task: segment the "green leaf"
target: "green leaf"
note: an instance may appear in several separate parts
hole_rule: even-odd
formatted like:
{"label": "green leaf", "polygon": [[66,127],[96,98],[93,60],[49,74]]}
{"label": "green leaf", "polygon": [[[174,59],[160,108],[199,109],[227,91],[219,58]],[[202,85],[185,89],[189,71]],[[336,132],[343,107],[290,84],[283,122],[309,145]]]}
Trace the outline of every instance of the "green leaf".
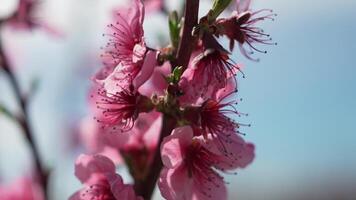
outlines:
{"label": "green leaf", "polygon": [[169,16],[169,26],[171,42],[172,42],[172,46],[176,48],[178,46],[180,38],[180,34],[181,26],[180,20],[179,20],[177,11],[173,11]]}
{"label": "green leaf", "polygon": [[214,0],[213,8],[210,11],[208,15],[208,18],[209,22],[213,21],[228,7],[232,0]]}
{"label": "green leaf", "polygon": [[181,67],[175,67],[173,71],[169,76],[165,77],[167,82],[170,83],[174,84],[178,84],[183,73],[183,67],[179,66]]}
{"label": "green leaf", "polygon": [[181,77],[183,73],[183,68],[181,65],[180,67],[176,67],[173,71],[173,79],[174,83],[178,83],[179,82]]}
{"label": "green leaf", "polygon": [[2,114],[7,117],[11,119],[16,120],[15,116],[7,109],[4,105],[0,104],[0,114]]}

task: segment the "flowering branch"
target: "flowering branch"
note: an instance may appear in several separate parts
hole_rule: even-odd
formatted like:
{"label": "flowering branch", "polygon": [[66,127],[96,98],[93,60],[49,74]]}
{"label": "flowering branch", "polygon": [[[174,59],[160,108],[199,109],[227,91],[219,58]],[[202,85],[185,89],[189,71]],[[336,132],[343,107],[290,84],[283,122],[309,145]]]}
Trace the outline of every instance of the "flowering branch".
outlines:
{"label": "flowering branch", "polygon": [[[226,100],[237,92],[237,74],[241,68],[230,57],[236,41],[239,45],[243,55],[249,58],[252,51],[264,52],[253,46],[257,44],[270,44],[268,36],[255,23],[273,17],[270,13],[260,16],[254,16],[266,10],[253,12],[237,0],[238,7],[230,18],[217,18],[228,7],[232,0],[214,0],[213,8],[198,22],[199,0],[185,0],[184,17],[178,18],[176,11],[170,14],[168,26],[170,30],[171,44],[158,50],[147,47],[144,35],[143,24],[145,13],[145,7],[142,0],[133,0],[133,4],[129,9],[116,13],[114,22],[108,25],[108,33],[103,35],[109,37],[102,55],[104,67],[94,76],[96,93],[92,95],[96,108],[92,110],[100,127],[94,132],[98,135],[93,142],[100,146],[106,146],[118,151],[122,154],[134,180],[134,185],[124,183],[120,175],[116,174],[114,162],[108,157],[100,155],[102,149],[94,149],[95,155],[80,155],[76,162],[75,175],[86,186],[72,195],[69,200],[98,199],[104,197],[108,199],[150,200],[157,183],[163,198],[168,200],[185,199],[227,199],[227,192],[224,179],[221,174],[245,167],[254,160],[254,145],[244,141],[239,130],[240,126],[250,126],[231,119],[243,115],[236,107],[238,100]],[[230,51],[226,50],[217,40],[221,36],[230,38]],[[105,140],[99,141],[100,136]]]}
{"label": "flowering branch", "polygon": [[[199,4],[199,0],[186,0],[185,10],[184,15],[184,22],[182,34],[178,48],[175,63],[174,61],[173,66],[182,66],[184,70],[187,66],[195,43],[195,39],[192,34],[193,27],[197,25],[198,18]],[[172,131],[175,127],[177,123],[175,119],[168,115],[163,115],[163,126],[161,132],[159,141],[158,146],[155,151],[154,158],[150,168],[150,172],[144,181],[140,181],[135,183],[135,189],[138,195],[142,196],[145,199],[151,199],[155,186],[163,165],[161,158],[160,146],[164,138],[170,135]]]}
{"label": "flowering branch", "polygon": [[39,183],[41,184],[46,198],[47,196],[48,176],[48,172],[44,168],[41,162],[39,152],[34,140],[32,132],[30,126],[30,122],[28,112],[28,102],[26,96],[22,95],[19,83],[13,71],[5,54],[1,40],[0,41],[0,64],[7,75],[14,92],[16,98],[20,106],[21,112],[21,116],[14,118],[21,127],[32,152],[33,157]]}

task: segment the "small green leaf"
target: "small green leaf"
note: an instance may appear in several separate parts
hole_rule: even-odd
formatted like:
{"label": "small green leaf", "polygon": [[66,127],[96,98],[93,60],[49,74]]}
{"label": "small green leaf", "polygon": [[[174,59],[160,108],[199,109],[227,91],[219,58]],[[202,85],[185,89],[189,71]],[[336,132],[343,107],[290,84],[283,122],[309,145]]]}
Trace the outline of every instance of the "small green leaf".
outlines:
{"label": "small green leaf", "polygon": [[178,67],[174,68],[173,72],[169,75],[166,77],[165,78],[168,83],[177,84],[178,84],[183,73],[183,67],[179,66],[181,67]]}
{"label": "small green leaf", "polygon": [[14,120],[17,119],[15,117],[4,105],[0,104],[0,114],[2,114],[7,117]]}
{"label": "small green leaf", "polygon": [[208,18],[208,19],[210,22],[215,20],[224,10],[228,7],[232,0],[214,0],[213,8],[209,11]]}
{"label": "small green leaf", "polygon": [[176,67],[173,71],[173,79],[174,83],[178,83],[179,82],[181,77],[183,73],[183,68],[181,65],[180,67]]}
{"label": "small green leaf", "polygon": [[169,24],[170,36],[173,47],[177,47],[179,42],[180,36],[179,37],[181,26],[180,20],[179,20],[177,11],[173,11],[169,16]]}

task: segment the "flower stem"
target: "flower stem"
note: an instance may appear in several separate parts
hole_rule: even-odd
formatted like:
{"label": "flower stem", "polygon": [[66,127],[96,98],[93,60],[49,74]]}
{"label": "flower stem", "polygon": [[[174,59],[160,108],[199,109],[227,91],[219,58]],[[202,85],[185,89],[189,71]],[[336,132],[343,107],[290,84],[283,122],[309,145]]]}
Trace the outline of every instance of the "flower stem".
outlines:
{"label": "flower stem", "polygon": [[21,112],[21,116],[16,118],[18,123],[21,127],[23,131],[25,137],[30,147],[34,161],[36,172],[36,177],[41,185],[44,193],[45,199],[48,199],[47,187],[48,185],[48,174],[41,163],[40,156],[39,152],[34,140],[32,131],[31,131],[28,112],[28,106],[27,108],[28,103],[25,96],[22,95],[19,83],[5,54],[3,47],[2,41],[0,39],[0,65],[7,75],[14,92],[16,98],[20,106]]}

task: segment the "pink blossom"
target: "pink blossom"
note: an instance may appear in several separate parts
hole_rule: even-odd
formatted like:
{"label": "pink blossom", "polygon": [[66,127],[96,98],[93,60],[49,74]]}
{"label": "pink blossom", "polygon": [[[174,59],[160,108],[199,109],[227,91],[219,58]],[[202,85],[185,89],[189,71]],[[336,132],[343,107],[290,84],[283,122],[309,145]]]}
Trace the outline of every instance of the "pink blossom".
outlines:
{"label": "pink blossom", "polygon": [[[134,64],[130,65],[126,65],[122,62],[118,64],[115,68],[111,68],[110,65],[103,68],[96,76],[97,78],[105,77],[105,79],[101,81],[98,79],[97,80],[102,83],[104,88],[110,93],[116,93],[121,91],[124,89],[128,89],[131,85],[136,90],[148,80],[151,76],[153,72],[156,65],[156,58],[157,52],[149,51],[146,55],[146,57],[142,66],[139,66]],[[111,69],[113,71],[110,73]],[[110,75],[105,75],[108,74]]]}
{"label": "pink blossom", "polygon": [[131,86],[129,90],[124,88],[122,91],[114,93],[110,93],[105,90],[101,89],[98,90],[98,94],[101,98],[96,102],[97,108],[102,110],[102,114],[97,117],[97,121],[103,124],[104,127],[108,127],[114,130],[118,129],[122,131],[126,131],[131,129],[140,112],[148,112],[153,109],[153,106],[150,99],[142,95],[137,92],[133,91],[132,87]]}
{"label": "pink blossom", "polygon": [[192,103],[193,104],[199,104],[199,102],[204,101],[208,99],[213,97],[216,92],[220,89],[226,87],[226,78],[230,74],[235,74],[238,69],[239,71],[239,65],[230,62],[228,55],[217,50],[209,49],[197,55],[189,64],[188,69],[184,71],[181,81],[179,83],[184,95],[180,99],[181,103],[186,104]]}
{"label": "pink blossom", "polygon": [[141,0],[135,0],[133,6],[125,12],[117,12],[115,17],[117,22],[108,26],[110,33],[105,35],[110,36],[110,38],[105,48],[105,52],[102,56],[104,60],[105,66],[96,76],[97,80],[103,83],[106,90],[112,93],[118,92],[123,88],[128,88],[132,83],[137,90],[145,81],[149,79],[156,64],[156,57],[158,52],[154,51],[148,51],[143,38],[144,34],[143,28],[144,10],[144,6]]}
{"label": "pink blossom", "polygon": [[[227,80],[227,85],[223,88],[217,91],[214,97],[205,101],[199,106],[187,107],[185,109],[185,118],[191,122],[193,127],[195,136],[202,136],[206,139],[210,139],[217,149],[221,151],[222,153],[234,156],[238,155],[239,147],[243,142],[241,137],[235,133],[241,134],[239,131],[240,126],[249,126],[249,125],[238,123],[230,117],[237,117],[244,114],[237,111],[235,105],[239,102],[236,100],[229,100],[232,94],[237,92],[237,87],[235,79],[232,75]],[[227,146],[231,146],[231,148],[226,148]],[[237,149],[233,150],[235,146]]]}
{"label": "pink blossom", "polygon": [[196,200],[213,199],[227,199],[227,193],[223,178],[216,170],[223,171],[244,167],[251,162],[254,156],[253,153],[253,145],[247,144],[238,146],[239,150],[239,160],[235,160],[219,151],[214,150],[214,146],[211,146],[209,140],[205,141],[199,137],[193,137],[193,129],[189,126],[175,128],[171,135],[165,138],[161,147],[161,155],[164,166],[159,181],[159,187],[163,197],[169,200],[188,200],[192,199]]}
{"label": "pink blossom", "polygon": [[16,180],[9,185],[0,185],[0,199],[3,200],[44,200],[43,194],[41,189],[39,185],[32,178],[26,177],[21,177]]}
{"label": "pink blossom", "polygon": [[115,166],[113,162],[108,158],[104,156],[98,155],[80,155],[77,160],[75,166],[75,175],[86,187],[82,189],[74,194],[68,199],[73,200],[88,200],[92,199],[103,200],[113,200],[117,199],[130,200],[141,200],[142,198],[136,196],[132,186],[123,183],[121,176],[115,173]]}
{"label": "pink blossom", "polygon": [[103,155],[110,158],[116,164],[122,164],[123,162],[121,155],[119,153],[118,149],[108,145],[104,135],[107,134],[108,130],[102,128],[102,125],[96,121],[95,121],[93,116],[89,115],[81,120],[79,126],[79,134],[80,140],[84,147],[87,153],[94,154],[98,154]]}
{"label": "pink blossom", "polygon": [[[253,12],[249,9],[250,4],[250,0],[243,1],[237,0],[237,7],[230,18],[226,18],[220,19],[216,22],[217,29],[216,36],[223,35],[227,36],[230,40],[230,51],[234,48],[235,41],[239,43],[240,49],[243,55],[250,59],[255,60],[259,59],[254,59],[250,56],[255,52],[268,53],[259,49],[255,46],[255,43],[264,44],[276,44],[271,41],[270,35],[265,33],[262,29],[256,26],[259,22],[269,19],[274,20],[273,18],[275,15],[272,10],[268,9],[264,9]],[[267,14],[260,14],[265,13]]]}

